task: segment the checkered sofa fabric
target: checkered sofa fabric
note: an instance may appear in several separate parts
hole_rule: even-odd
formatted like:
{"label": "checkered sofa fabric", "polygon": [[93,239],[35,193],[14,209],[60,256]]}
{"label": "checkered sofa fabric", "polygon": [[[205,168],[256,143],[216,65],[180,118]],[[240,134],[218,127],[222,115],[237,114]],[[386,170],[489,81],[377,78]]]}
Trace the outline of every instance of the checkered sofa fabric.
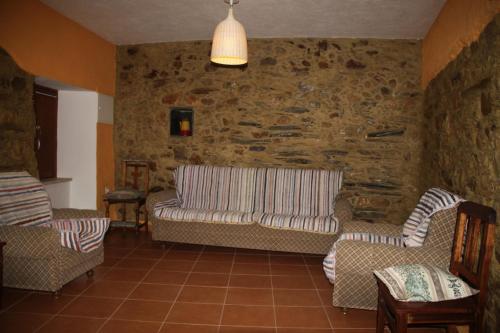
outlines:
{"label": "checkered sofa fabric", "polygon": [[[333,305],[340,307],[367,309],[376,309],[377,303],[377,288],[375,279],[373,275],[373,271],[396,265],[409,264],[424,264],[433,265],[446,270],[449,265],[457,212],[457,206],[441,210],[431,216],[425,243],[420,247],[407,247],[345,239],[336,243],[335,266],[335,278],[333,294]],[[345,224],[342,230],[352,232],[357,229],[367,233],[371,229],[373,233],[381,231],[391,233],[394,238],[402,231],[402,226],[383,225],[352,221]]]}
{"label": "checkered sofa fabric", "polygon": [[0,173],[0,225],[13,225],[32,226],[41,225],[52,219],[52,209],[48,195],[40,181],[32,176],[28,173],[24,172],[12,172]]}
{"label": "checkered sofa fabric", "polygon": [[342,171],[291,169],[217,167],[211,166],[187,165],[178,167],[174,174],[177,189],[177,200],[156,203],[154,210],[155,217],[166,220],[179,221],[250,224],[257,223],[270,228],[285,229],[334,234],[338,232],[339,222],[335,215],[335,199],[340,190],[342,182]]}

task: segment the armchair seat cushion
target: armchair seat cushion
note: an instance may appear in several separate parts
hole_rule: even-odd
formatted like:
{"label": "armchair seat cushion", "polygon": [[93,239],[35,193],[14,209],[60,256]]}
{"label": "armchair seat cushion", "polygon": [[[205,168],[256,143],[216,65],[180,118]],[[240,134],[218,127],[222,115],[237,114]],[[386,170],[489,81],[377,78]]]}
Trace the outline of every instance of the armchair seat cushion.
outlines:
{"label": "armchair seat cushion", "polygon": [[370,233],[343,233],[339,238],[333,245],[327,256],[325,258],[323,262],[323,268],[326,275],[330,282],[334,284],[335,276],[336,255],[337,249],[337,244],[344,240],[355,241],[361,241],[372,244],[384,244],[393,246],[398,247],[404,247],[403,241],[402,237],[394,236],[381,235]]}
{"label": "armchair seat cushion", "polygon": [[254,221],[255,221],[263,226],[280,229],[298,230],[303,231],[330,234],[336,234],[339,228],[338,220],[333,216],[306,216],[283,214],[259,213],[253,213]]}
{"label": "armchair seat cushion", "polygon": [[208,209],[186,208],[164,206],[160,208],[156,209],[155,212],[156,217],[172,221],[195,222],[202,222],[230,224],[253,224],[252,213],[248,212]]}
{"label": "armchair seat cushion", "polygon": [[121,189],[106,193],[104,196],[105,200],[138,200],[145,199],[146,195],[144,191],[141,191],[133,189]]}

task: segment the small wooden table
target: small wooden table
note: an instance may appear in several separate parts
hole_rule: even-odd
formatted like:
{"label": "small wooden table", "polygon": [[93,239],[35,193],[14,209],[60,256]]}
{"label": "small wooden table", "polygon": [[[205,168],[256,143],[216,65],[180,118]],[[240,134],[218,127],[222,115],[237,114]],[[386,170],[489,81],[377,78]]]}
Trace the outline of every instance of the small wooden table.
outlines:
{"label": "small wooden table", "polygon": [[0,308],[2,307],[3,291],[3,247],[7,244],[4,242],[0,241]]}

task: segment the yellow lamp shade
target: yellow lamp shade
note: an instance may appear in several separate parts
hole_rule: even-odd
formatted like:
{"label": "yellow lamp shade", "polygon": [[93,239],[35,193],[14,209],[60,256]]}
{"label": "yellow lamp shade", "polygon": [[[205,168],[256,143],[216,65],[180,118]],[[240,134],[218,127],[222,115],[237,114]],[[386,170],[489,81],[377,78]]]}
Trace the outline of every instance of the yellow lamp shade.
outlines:
{"label": "yellow lamp shade", "polygon": [[232,7],[230,9],[227,18],[218,24],[214,32],[211,54],[211,61],[215,63],[227,65],[241,65],[246,64],[248,60],[247,49],[247,42],[246,33],[243,25],[234,19]]}

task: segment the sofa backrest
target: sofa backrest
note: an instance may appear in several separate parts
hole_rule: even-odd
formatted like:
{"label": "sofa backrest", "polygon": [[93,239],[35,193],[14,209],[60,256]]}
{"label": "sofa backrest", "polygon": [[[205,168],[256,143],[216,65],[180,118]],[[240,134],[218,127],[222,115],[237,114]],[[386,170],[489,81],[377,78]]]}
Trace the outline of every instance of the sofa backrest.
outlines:
{"label": "sofa backrest", "polygon": [[257,176],[257,193],[255,211],[267,213],[303,216],[327,216],[333,214],[335,198],[341,190],[343,173],[339,170],[297,169],[273,168],[259,168]]}
{"label": "sofa backrest", "polygon": [[423,246],[431,248],[440,248],[451,252],[452,247],[454,238],[456,222],[457,218],[457,212],[458,206],[456,206],[451,208],[442,210],[433,215],[429,224],[429,227],[427,231],[427,235]]}
{"label": "sofa backrest", "polygon": [[188,208],[253,212],[256,192],[255,188],[256,182],[257,168],[219,167],[215,166],[189,165],[180,166],[175,170],[174,177],[176,184],[177,196],[181,203],[181,208]]}
{"label": "sofa backrest", "polygon": [[6,172],[0,174],[0,225],[21,225],[26,226],[39,225],[43,224],[52,219],[52,210],[50,200],[47,192],[39,180],[33,177],[28,172]]}

